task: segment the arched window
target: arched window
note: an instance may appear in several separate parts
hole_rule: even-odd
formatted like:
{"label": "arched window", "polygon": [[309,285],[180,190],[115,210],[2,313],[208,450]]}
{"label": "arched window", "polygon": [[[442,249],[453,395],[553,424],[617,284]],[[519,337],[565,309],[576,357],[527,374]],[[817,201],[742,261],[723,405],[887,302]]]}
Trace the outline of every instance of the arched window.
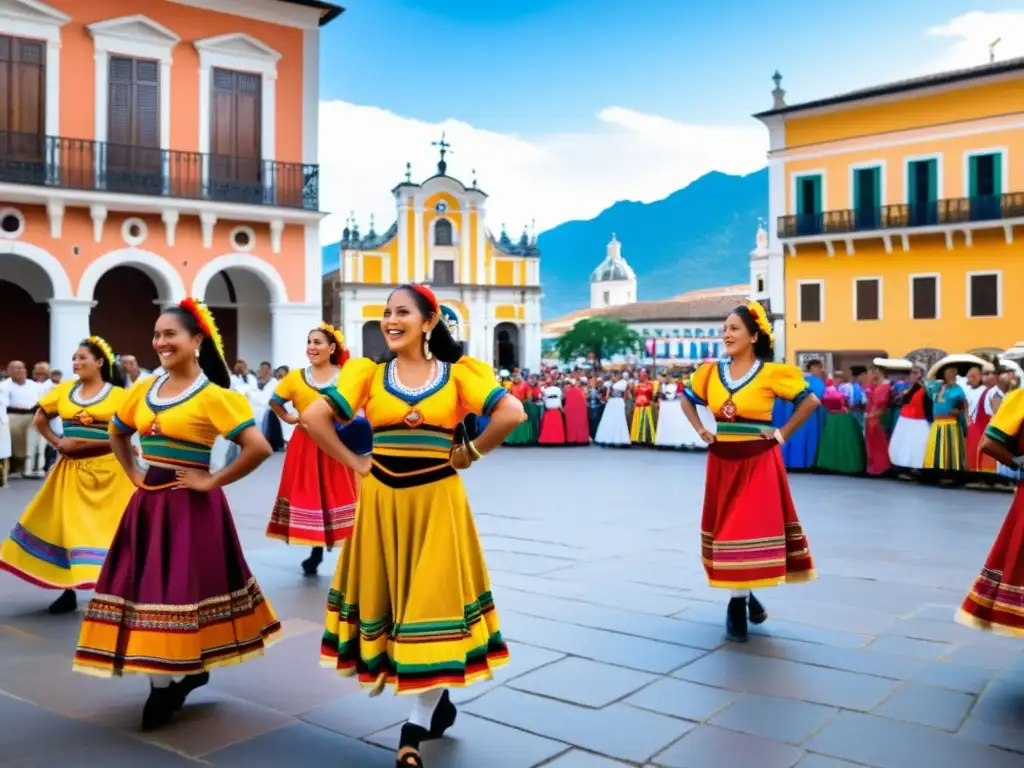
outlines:
{"label": "arched window", "polygon": [[434,246],[453,246],[453,228],[451,222],[446,219],[439,219],[436,223],[434,229]]}

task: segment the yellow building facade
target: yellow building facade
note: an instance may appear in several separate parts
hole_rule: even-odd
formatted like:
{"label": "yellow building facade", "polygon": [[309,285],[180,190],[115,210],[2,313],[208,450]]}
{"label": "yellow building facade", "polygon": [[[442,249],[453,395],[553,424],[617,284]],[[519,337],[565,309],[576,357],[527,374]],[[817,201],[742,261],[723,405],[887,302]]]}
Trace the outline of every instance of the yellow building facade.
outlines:
{"label": "yellow building facade", "polygon": [[474,181],[468,187],[447,173],[443,144],[436,174],[421,183],[413,183],[408,168],[405,180],[393,189],[396,206],[396,221],[382,236],[373,229],[363,235],[351,223],[342,234],[339,271],[334,281],[325,282],[338,297],[325,297],[325,303],[335,306],[335,321],[343,326],[352,353],[377,358],[386,351],[379,324],[388,295],[397,286],[406,283],[428,283],[434,290],[450,323],[456,326],[467,353],[503,368],[539,368],[541,347],[540,278],[540,255],[534,237],[525,231],[518,241],[512,241],[504,230],[495,238],[486,225],[486,195]]}
{"label": "yellow building facade", "polygon": [[1015,342],[1024,323],[1024,303],[1017,300],[1024,283],[1024,58],[901,82],[793,106],[786,104],[777,73],[774,108],[757,116],[769,129],[770,240],[751,275],[775,316],[779,350],[791,363],[822,356],[838,368],[864,364],[881,352],[926,363],[946,353],[1006,349]]}

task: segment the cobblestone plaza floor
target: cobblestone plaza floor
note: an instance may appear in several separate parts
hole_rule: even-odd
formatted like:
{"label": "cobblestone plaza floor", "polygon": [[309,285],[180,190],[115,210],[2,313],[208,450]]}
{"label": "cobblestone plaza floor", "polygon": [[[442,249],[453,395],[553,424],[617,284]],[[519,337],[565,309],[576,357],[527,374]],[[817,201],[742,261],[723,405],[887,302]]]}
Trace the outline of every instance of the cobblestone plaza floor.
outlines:
{"label": "cobblestone plaza floor", "polygon": [[[705,459],[699,454],[567,449],[505,449],[463,474],[491,570],[494,595],[513,659],[494,682],[457,691],[460,717],[446,739],[424,746],[429,768],[608,768],[625,765],[670,768],[919,768],[1021,768],[1024,756],[1024,642],[982,634],[952,623],[954,611],[980,567],[1011,500],[1005,493],[925,488],[905,483],[794,475],[791,485],[821,576],[817,582],[759,592],[772,617],[745,646],[723,641],[726,594],[706,587],[700,565],[698,529]],[[196,692],[170,728],[151,734],[139,733],[140,711],[149,689],[146,679],[100,680],[71,673],[71,661],[81,614],[51,617],[44,610],[55,596],[0,573],[0,766],[134,767],[311,765],[389,768],[410,701],[387,694],[371,699],[317,664],[325,597],[336,558],[328,556],[318,579],[303,579],[298,563],[306,553],[263,537],[282,461],[279,454],[252,476],[228,491],[247,558],[285,626],[285,637],[260,660],[213,673],[210,685]],[[0,495],[0,529],[9,530],[39,482],[14,480]]]}

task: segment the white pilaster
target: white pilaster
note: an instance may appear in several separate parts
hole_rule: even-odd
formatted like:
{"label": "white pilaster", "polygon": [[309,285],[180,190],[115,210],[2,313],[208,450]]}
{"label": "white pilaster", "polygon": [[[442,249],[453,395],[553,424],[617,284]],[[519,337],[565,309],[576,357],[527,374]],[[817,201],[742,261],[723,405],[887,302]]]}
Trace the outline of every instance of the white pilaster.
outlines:
{"label": "white pilaster", "polygon": [[408,262],[408,246],[410,234],[408,230],[408,212],[410,208],[406,199],[400,199],[398,210],[397,252],[397,277],[399,285],[410,282],[410,274]]}
{"label": "white pilaster", "polygon": [[48,300],[50,316],[50,362],[52,366],[68,369],[73,355],[82,340],[90,335],[89,319],[94,302],[90,300],[74,299],[52,299]]}
{"label": "white pilaster", "polygon": [[468,206],[463,212],[461,219],[462,223],[459,247],[458,267],[456,275],[456,280],[461,284],[465,284],[469,282],[470,274],[470,261],[473,249],[471,244],[470,227],[470,212]]}
{"label": "white pilaster", "polygon": [[319,92],[319,50],[320,32],[319,28],[303,30],[303,115],[302,130],[303,142],[302,151],[304,164],[318,164]]}
{"label": "white pilaster", "polygon": [[485,272],[486,232],[486,226],[485,209],[483,205],[478,205],[477,212],[477,241],[476,248],[477,270],[477,283],[482,285],[487,283],[487,276]]}
{"label": "white pilaster", "polygon": [[528,369],[532,374],[540,369],[542,338],[541,313],[539,296],[533,295],[526,299],[525,312],[525,329],[523,342],[521,346],[520,361],[521,367]]}
{"label": "white pilaster", "polygon": [[180,215],[178,211],[174,210],[166,210],[161,213],[161,217],[165,227],[166,244],[172,248],[175,244],[176,227],[179,221]]}
{"label": "white pilaster", "polygon": [[281,252],[283,232],[284,230],[284,221],[280,219],[276,219],[271,221],[269,225],[271,244],[271,249],[273,253],[278,254]]}
{"label": "white pilaster", "polygon": [[305,302],[310,303],[322,304],[323,299],[322,292],[322,254],[319,224],[310,224],[305,226],[304,238],[305,254]]}
{"label": "white pilaster", "polygon": [[300,367],[306,364],[304,340],[308,332],[322,323],[320,303],[276,303],[270,305],[271,315],[271,341],[272,357],[271,361],[274,366],[287,365],[291,367]]}
{"label": "white pilaster", "polygon": [[423,225],[424,225],[424,212],[423,207],[424,201],[420,196],[416,196],[415,200],[414,217],[414,250],[413,281],[417,283],[423,282],[426,276],[426,272],[424,264],[425,260],[425,249]]}

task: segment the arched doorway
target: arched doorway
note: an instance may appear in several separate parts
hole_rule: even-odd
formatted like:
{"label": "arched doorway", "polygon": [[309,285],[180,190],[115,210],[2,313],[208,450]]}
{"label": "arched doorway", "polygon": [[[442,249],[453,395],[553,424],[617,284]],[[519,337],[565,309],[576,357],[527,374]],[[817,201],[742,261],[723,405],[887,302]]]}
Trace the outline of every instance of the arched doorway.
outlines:
{"label": "arched doorway", "polygon": [[[0,245],[0,327],[6,330],[0,334],[0,366],[5,367],[8,362],[15,359],[24,361],[29,368],[36,362],[50,360],[50,325],[48,301],[54,297],[52,283],[46,272],[38,265],[17,255],[4,252]],[[64,370],[70,368],[70,361],[50,361],[53,366]]]}
{"label": "arched doorway", "polygon": [[[270,306],[272,301],[271,294],[262,277],[254,272],[240,268],[228,268],[217,273],[209,281],[203,299],[213,312],[222,336],[226,361],[232,369],[239,358],[246,362],[250,370],[256,371],[262,361],[270,362],[273,368],[281,363],[273,359],[272,319]],[[301,347],[305,346],[305,336],[288,343]]]}
{"label": "arched doorway", "polygon": [[362,331],[362,356],[381,362],[386,358],[389,353],[386,341],[381,330],[381,326],[379,321],[369,321],[363,324]]}
{"label": "arched doorway", "polygon": [[929,370],[933,365],[941,359],[947,356],[947,352],[943,350],[935,348],[921,348],[908,353],[906,357],[918,367],[925,371]]}
{"label": "arched doorway", "polygon": [[519,366],[519,329],[514,323],[503,322],[496,325],[494,331],[494,361],[498,369],[505,369],[510,371]]}
{"label": "arched doorway", "polygon": [[156,281],[142,269],[126,265],[113,267],[104,273],[97,282],[93,294],[94,305],[90,319],[91,332],[107,340],[117,355],[134,355],[142,368],[152,370],[160,365],[152,346],[153,328],[161,310],[161,290]]}

